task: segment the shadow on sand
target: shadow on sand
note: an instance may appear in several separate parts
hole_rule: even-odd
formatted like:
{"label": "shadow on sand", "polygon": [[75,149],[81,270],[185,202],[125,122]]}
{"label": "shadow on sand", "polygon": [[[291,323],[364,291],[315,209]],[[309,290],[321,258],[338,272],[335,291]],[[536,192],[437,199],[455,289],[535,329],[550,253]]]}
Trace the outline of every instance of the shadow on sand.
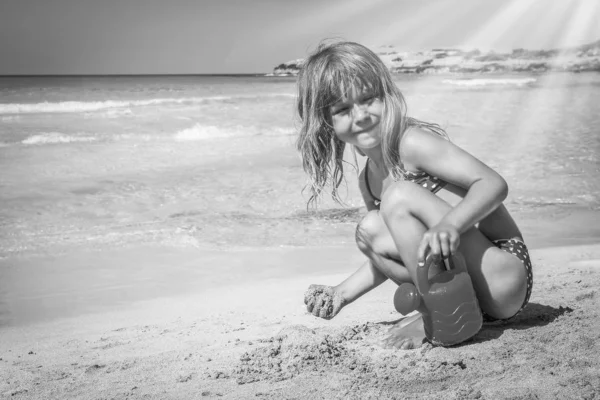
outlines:
{"label": "shadow on sand", "polygon": [[573,308],[560,306],[558,308],[546,305],[535,303],[529,303],[517,316],[508,320],[504,321],[484,322],[483,327],[473,340],[477,342],[483,342],[499,338],[507,329],[522,330],[548,325],[559,317],[565,314],[572,313]]}
{"label": "shadow on sand", "polygon": [[[552,322],[561,315],[571,313],[573,308],[560,306],[557,308],[550,306],[534,303],[529,303],[516,317],[503,321],[485,322],[477,335],[472,339],[452,347],[459,347],[477,342],[479,343],[499,338],[507,329],[526,330],[531,328],[544,326]],[[376,323],[380,326],[393,326],[407,317],[404,317],[397,320]]]}

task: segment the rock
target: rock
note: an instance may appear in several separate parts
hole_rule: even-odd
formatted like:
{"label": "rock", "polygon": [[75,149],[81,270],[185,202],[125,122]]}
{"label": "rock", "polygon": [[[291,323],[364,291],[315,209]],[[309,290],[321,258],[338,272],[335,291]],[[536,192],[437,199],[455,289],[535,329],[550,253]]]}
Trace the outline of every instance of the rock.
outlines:
{"label": "rock", "polygon": [[[392,73],[442,74],[455,73],[533,73],[556,72],[575,72],[600,71],[600,40],[595,42],[575,47],[562,49],[537,50],[515,49],[510,53],[499,53],[492,51],[483,54],[480,50],[465,50],[454,48],[438,48],[427,51],[411,52],[398,51],[392,46],[383,46],[376,52]],[[297,59],[280,64],[275,67],[272,74],[266,74],[270,76],[296,76],[305,60]]]}

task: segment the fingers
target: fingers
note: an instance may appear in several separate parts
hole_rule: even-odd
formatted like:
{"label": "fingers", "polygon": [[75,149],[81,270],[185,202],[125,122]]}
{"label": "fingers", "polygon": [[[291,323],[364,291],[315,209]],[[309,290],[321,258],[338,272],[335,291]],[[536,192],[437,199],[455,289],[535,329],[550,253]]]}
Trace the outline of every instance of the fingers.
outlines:
{"label": "fingers", "polygon": [[315,292],[316,294],[317,285],[311,284],[307,290],[304,295],[304,302],[308,307],[309,303],[314,302]]}
{"label": "fingers", "polygon": [[451,253],[452,255],[451,244],[450,235],[446,232],[441,232],[439,235],[439,247],[441,256],[445,259],[450,257]]}
{"label": "fingers", "polygon": [[326,318],[331,317],[331,311],[333,307],[332,305],[332,301],[331,297],[327,296],[326,297],[324,296],[323,300],[322,298],[322,303],[321,308],[318,315],[321,318]]}
{"label": "fingers", "polygon": [[417,262],[419,266],[423,266],[425,262],[425,260],[427,253],[430,248],[430,239],[428,234],[426,233],[423,237],[419,245],[418,251],[417,254]]}
{"label": "fingers", "polygon": [[325,319],[329,319],[335,316],[343,306],[341,297],[336,295],[331,287],[320,285],[311,285],[304,295],[304,302],[307,307],[307,311],[313,315]]}
{"label": "fingers", "polygon": [[430,253],[434,255],[435,256],[439,256],[441,255],[441,251],[440,238],[439,234],[432,234],[430,238],[429,243]]}
{"label": "fingers", "polygon": [[337,315],[341,309],[343,305],[342,306],[342,301],[339,299],[335,299],[333,302],[332,307],[332,311],[330,317],[333,317]]}
{"label": "fingers", "polygon": [[311,312],[314,316],[320,316],[321,310],[323,309],[323,305],[324,301],[323,296],[319,296],[315,299],[314,306],[314,307]]}
{"label": "fingers", "polygon": [[447,230],[435,231],[435,230],[426,232],[423,237],[419,246],[417,256],[419,265],[423,264],[427,256],[428,251],[435,256],[440,256],[444,258],[448,258],[456,252],[460,243],[460,236],[456,230],[449,229]]}
{"label": "fingers", "polygon": [[460,235],[457,234],[456,236],[451,238],[450,245],[451,249],[451,253],[454,254],[458,251],[458,248],[460,244]]}
{"label": "fingers", "polygon": [[315,305],[315,302],[318,296],[317,289],[316,285],[310,285],[304,296],[304,302],[307,307],[308,312],[312,312]]}

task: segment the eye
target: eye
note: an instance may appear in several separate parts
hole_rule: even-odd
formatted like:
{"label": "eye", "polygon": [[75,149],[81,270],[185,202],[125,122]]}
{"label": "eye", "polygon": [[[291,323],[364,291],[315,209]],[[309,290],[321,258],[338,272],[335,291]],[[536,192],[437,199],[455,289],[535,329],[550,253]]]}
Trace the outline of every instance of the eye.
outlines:
{"label": "eye", "polygon": [[335,108],[332,113],[332,115],[343,115],[347,114],[350,110],[350,107],[346,106],[342,106],[344,107]]}
{"label": "eye", "polygon": [[378,99],[378,98],[379,97],[374,94],[368,94],[364,96],[363,96],[361,100],[364,103],[371,103]]}

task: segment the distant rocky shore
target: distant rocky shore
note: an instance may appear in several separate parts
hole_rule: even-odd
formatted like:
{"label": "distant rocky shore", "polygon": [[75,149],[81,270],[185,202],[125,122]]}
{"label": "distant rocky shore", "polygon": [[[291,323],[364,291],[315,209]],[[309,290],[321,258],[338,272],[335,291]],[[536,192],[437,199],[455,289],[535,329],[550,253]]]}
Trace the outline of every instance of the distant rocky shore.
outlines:
{"label": "distant rocky shore", "polygon": [[[476,50],[446,49],[442,48],[425,51],[413,52],[398,51],[394,46],[384,46],[374,50],[389,68],[392,73],[443,74],[466,73],[533,73],[556,72],[582,72],[593,71],[600,72],[600,40],[592,43],[572,48],[545,50],[537,50],[515,49],[511,53],[483,52]],[[277,65],[269,76],[295,76],[305,60],[297,59]]]}

